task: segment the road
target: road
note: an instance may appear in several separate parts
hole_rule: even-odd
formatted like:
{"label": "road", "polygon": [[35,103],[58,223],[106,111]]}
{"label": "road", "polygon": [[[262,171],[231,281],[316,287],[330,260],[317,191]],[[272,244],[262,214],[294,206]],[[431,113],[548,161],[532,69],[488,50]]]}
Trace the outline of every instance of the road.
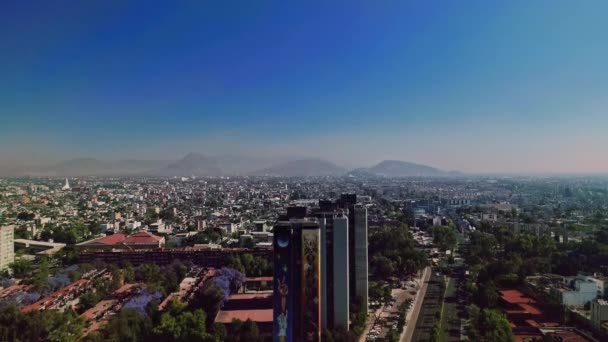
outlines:
{"label": "road", "polygon": [[450,277],[448,280],[443,307],[442,324],[441,326],[446,342],[456,342],[464,339],[462,332],[463,329],[462,324],[466,317],[466,306],[459,299],[459,294],[458,289],[461,279],[457,277]]}
{"label": "road", "polygon": [[423,272],[422,280],[420,289],[416,297],[412,310],[410,310],[406,316],[406,325],[403,333],[400,340],[402,342],[407,342],[411,341],[415,328],[418,317],[426,292],[431,274],[431,267],[426,267]]}
{"label": "road", "polygon": [[433,327],[437,321],[436,313],[441,309],[441,304],[443,300],[443,288],[441,283],[444,282],[444,277],[437,274],[435,269],[431,269],[431,274],[426,284],[427,285],[424,298],[421,303],[420,307],[416,311],[417,319],[408,324],[408,328],[412,329],[413,333],[411,335],[405,336],[411,338],[402,340],[403,341],[415,341],[425,342],[430,340]]}

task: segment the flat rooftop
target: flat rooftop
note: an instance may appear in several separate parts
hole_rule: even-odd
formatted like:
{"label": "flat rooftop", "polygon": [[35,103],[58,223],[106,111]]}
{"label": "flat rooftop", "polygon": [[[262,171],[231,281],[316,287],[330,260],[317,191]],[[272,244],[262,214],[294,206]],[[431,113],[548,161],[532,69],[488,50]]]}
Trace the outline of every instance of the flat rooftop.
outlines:
{"label": "flat rooftop", "polygon": [[273,309],[260,309],[258,310],[230,310],[226,311],[220,310],[215,318],[215,322],[227,324],[232,323],[233,319],[238,319],[242,321],[250,320],[258,323],[265,322],[273,322]]}

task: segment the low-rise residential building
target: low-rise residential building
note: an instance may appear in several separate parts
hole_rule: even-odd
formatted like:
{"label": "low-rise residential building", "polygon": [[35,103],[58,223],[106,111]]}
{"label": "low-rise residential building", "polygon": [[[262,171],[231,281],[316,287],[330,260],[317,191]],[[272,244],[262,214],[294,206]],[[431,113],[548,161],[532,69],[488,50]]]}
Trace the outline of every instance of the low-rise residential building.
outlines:
{"label": "low-rise residential building", "polygon": [[598,288],[596,283],[584,277],[580,277],[565,278],[564,283],[557,285],[551,289],[551,294],[563,305],[571,307],[582,307],[586,304],[594,300],[598,297]]}

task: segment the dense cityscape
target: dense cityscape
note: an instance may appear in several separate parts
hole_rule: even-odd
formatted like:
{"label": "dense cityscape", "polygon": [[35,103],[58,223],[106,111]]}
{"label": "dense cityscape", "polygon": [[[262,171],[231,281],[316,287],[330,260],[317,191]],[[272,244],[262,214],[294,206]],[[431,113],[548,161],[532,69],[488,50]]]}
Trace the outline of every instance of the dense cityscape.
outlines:
{"label": "dense cityscape", "polygon": [[0,203],[2,279],[0,325],[0,340],[39,341],[103,340],[232,341],[277,340],[370,341],[512,341],[537,341],[560,338],[570,341],[600,341],[608,337],[608,294],[605,290],[608,252],[608,180],[600,177],[493,177],[397,178],[351,175],[343,177],[138,177],[8,178],[0,180]]}
{"label": "dense cityscape", "polygon": [[531,1],[74,1],[0,1],[0,342],[608,342],[608,44],[608,1],[535,0]]}

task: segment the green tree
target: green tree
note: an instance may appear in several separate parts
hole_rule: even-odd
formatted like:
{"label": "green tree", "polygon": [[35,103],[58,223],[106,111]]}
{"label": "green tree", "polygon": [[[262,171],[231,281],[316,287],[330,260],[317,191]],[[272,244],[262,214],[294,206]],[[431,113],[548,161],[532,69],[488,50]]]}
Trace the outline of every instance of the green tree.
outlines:
{"label": "green tree", "polygon": [[220,323],[214,323],[213,326],[213,330],[216,340],[220,341],[224,341],[226,338],[228,334],[224,324]]}
{"label": "green tree", "polygon": [[380,279],[386,279],[394,275],[395,271],[395,267],[393,266],[393,262],[385,256],[381,255],[377,255],[372,258],[370,265],[374,274]]}
{"label": "green tree", "polygon": [[189,305],[191,309],[196,309],[201,308],[204,310],[208,317],[214,317],[217,313],[224,298],[224,294],[223,290],[218,287],[214,282],[210,281],[204,284],[204,286],[200,287],[195,293]]}
{"label": "green tree", "polygon": [[12,263],[9,266],[12,272],[15,277],[20,278],[25,277],[28,273],[32,271],[32,262],[27,260],[16,260]]}
{"label": "green tree", "polygon": [[28,313],[21,313],[16,307],[10,307],[0,311],[0,341],[7,341],[34,342],[43,341],[62,342],[75,341],[79,338],[85,325],[84,320],[80,318],[73,312],[69,310],[62,313],[54,310],[42,311],[36,311]]}
{"label": "green tree", "polygon": [[124,280],[126,283],[133,282],[135,277],[135,273],[133,268],[131,264],[129,263],[128,263],[123,267],[122,271]]}
{"label": "green tree", "polygon": [[44,258],[40,263],[32,278],[28,279],[27,282],[33,285],[36,290],[40,292],[43,292],[49,288],[48,280],[49,274],[49,269],[50,265],[48,259]]}
{"label": "green tree", "polygon": [[90,235],[94,236],[98,235],[102,232],[101,229],[100,225],[97,221],[93,221],[87,226]]}
{"label": "green tree", "polygon": [[62,314],[57,313],[53,314],[49,314],[45,316],[46,320],[45,324],[49,332],[48,340],[55,342],[68,342],[76,340],[80,337],[85,326],[84,319],[80,318],[73,311],[69,310]]}
{"label": "green tree", "polygon": [[457,243],[457,239],[455,230],[449,227],[438,226],[433,228],[432,232],[433,234],[433,241],[436,246],[443,250],[452,250],[456,247]]}
{"label": "green tree", "polygon": [[93,291],[89,291],[79,297],[79,312],[83,312],[95,306],[100,300],[99,296],[94,292]]}
{"label": "green tree", "polygon": [[105,340],[125,342],[132,342],[145,341],[148,336],[148,332],[152,331],[152,323],[147,315],[142,315],[137,311],[129,309],[119,311],[118,315],[112,317],[103,331],[102,334]]}
{"label": "green tree", "polygon": [[468,252],[466,256],[467,258],[467,263],[470,265],[476,265],[484,262],[488,260],[492,260],[494,258],[496,251],[497,241],[493,234],[476,231],[470,235],[470,244]]}
{"label": "green tree", "polygon": [[509,322],[503,314],[497,310],[487,309],[480,310],[477,306],[472,305],[469,310],[468,338],[473,341],[490,342],[511,342],[514,338],[511,327]]}
{"label": "green tree", "polygon": [[227,266],[238,271],[242,273],[245,273],[245,268],[242,263],[241,260],[240,256],[237,254],[233,254],[228,257]]}
{"label": "green tree", "polygon": [[161,316],[160,322],[153,330],[154,337],[160,340],[167,341],[183,342],[190,341],[204,341],[210,339],[211,335],[207,334],[206,329],[206,314],[201,310],[199,309],[192,312],[188,311],[183,311],[176,315],[173,313],[166,313]]}

